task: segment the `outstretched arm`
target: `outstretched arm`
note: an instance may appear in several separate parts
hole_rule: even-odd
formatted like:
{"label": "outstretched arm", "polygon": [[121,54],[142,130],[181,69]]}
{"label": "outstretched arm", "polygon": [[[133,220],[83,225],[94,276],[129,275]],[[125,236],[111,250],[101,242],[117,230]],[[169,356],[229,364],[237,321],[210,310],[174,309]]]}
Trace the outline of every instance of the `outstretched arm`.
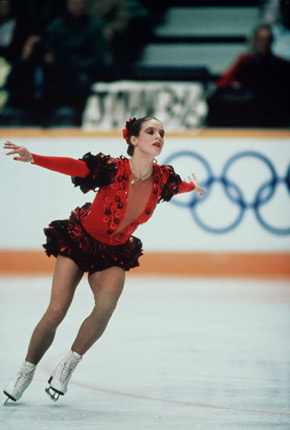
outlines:
{"label": "outstretched arm", "polygon": [[81,160],[76,160],[71,158],[63,157],[49,157],[33,154],[26,148],[22,146],[18,146],[8,140],[4,145],[4,149],[10,149],[12,150],[6,154],[11,155],[17,154],[13,160],[25,162],[30,162],[36,165],[64,174],[71,176],[85,177],[89,174],[89,170],[85,162]]}
{"label": "outstretched arm", "polygon": [[201,187],[199,182],[195,174],[193,173],[192,172],[191,177],[189,176],[188,175],[188,179],[191,184],[193,182],[195,186],[194,190],[192,191],[199,193],[201,196],[205,194],[205,190]]}
{"label": "outstretched arm", "polygon": [[199,182],[197,178],[193,172],[190,177],[189,175],[188,177],[188,181],[182,181],[182,183],[180,187],[180,192],[178,193],[183,193],[191,191],[199,193],[201,196],[205,194],[205,190],[201,187]]}
{"label": "outstretched arm", "polygon": [[4,143],[4,149],[10,149],[12,150],[5,155],[9,155],[18,154],[18,157],[14,157],[14,160],[25,162],[32,162],[35,160],[34,159],[31,153],[26,148],[22,146],[18,146],[13,143],[9,141],[8,141]]}

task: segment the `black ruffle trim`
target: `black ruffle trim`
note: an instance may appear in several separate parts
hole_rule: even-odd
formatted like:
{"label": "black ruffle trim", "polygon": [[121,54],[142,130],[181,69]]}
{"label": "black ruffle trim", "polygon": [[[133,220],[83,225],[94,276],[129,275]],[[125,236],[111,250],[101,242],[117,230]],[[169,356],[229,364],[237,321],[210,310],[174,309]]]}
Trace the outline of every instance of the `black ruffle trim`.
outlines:
{"label": "black ruffle trim", "polygon": [[182,181],[179,175],[175,173],[175,172],[172,166],[168,165],[166,167],[169,174],[168,180],[167,181],[162,190],[161,194],[160,199],[167,202],[171,200],[171,198],[179,192],[179,186],[182,182]]}
{"label": "black ruffle trim", "polygon": [[85,272],[93,273],[97,271],[101,271],[114,266],[120,267],[127,272],[132,268],[139,266],[138,258],[142,255],[142,242],[137,238],[132,235],[125,244],[114,246],[108,245],[100,242],[88,234],[80,222],[81,217],[88,211],[89,203],[81,208],[77,208],[72,212],[71,217],[67,220],[57,220],[50,223],[48,228],[43,229],[48,241],[43,245],[48,256],[55,256],[62,255],[70,258]]}
{"label": "black ruffle trim", "polygon": [[84,155],[81,160],[85,161],[90,171],[89,175],[84,178],[78,177],[72,177],[72,181],[75,187],[79,186],[82,192],[86,193],[91,190],[95,190],[98,188],[106,186],[113,182],[118,168],[117,161],[109,155],[105,155],[102,153],[96,154],[98,155],[93,155],[89,152]]}

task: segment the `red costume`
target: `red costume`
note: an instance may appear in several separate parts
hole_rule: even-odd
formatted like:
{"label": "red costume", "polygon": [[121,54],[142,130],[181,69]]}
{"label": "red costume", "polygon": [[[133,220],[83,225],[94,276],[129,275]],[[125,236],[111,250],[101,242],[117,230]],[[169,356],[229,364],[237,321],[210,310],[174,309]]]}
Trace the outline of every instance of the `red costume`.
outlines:
{"label": "red costume", "polygon": [[[100,153],[95,156],[87,152],[81,160],[62,157],[46,157],[33,154],[34,164],[71,176],[75,186],[79,186],[84,193],[90,190],[98,190],[94,201],[74,210],[68,220],[51,222],[49,229],[44,229],[49,241],[44,246],[48,255],[65,255],[70,257],[85,271],[92,272],[113,266],[119,266],[127,270],[138,265],[138,257],[142,254],[140,241],[131,235],[139,225],[147,221],[152,215],[156,205],[162,201],[168,201],[176,194],[192,191],[195,187],[194,183],[186,183],[176,174],[171,166],[162,166],[154,163],[152,176],[143,182],[132,183],[132,174],[130,168],[129,160],[125,157],[115,158]],[[78,254],[82,253],[81,261]]]}

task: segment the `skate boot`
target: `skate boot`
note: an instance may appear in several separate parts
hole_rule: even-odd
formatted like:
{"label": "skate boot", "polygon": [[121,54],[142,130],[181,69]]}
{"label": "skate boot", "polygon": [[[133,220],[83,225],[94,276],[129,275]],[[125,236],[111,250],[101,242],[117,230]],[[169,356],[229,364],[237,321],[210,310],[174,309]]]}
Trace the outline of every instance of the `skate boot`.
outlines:
{"label": "skate boot", "polygon": [[4,388],[4,394],[8,397],[5,403],[7,403],[9,399],[15,401],[19,400],[22,396],[23,392],[27,389],[31,382],[33,377],[37,366],[29,362],[25,361],[22,366],[19,370],[14,378],[10,382],[8,386]]}
{"label": "skate boot", "polygon": [[67,391],[68,383],[71,377],[73,372],[78,364],[83,357],[75,352],[70,351],[62,361],[57,365],[48,381],[49,387],[45,389],[46,393],[50,396],[52,400],[57,401],[60,395],[64,395]]}

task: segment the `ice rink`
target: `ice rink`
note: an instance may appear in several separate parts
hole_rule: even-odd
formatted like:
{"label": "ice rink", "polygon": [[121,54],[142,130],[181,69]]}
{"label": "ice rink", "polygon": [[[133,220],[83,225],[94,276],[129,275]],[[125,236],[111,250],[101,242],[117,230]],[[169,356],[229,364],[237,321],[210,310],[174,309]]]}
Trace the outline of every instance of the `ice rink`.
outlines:
{"label": "ice rink", "polygon": [[[59,329],[54,343],[39,365],[34,380],[19,402],[0,407],[1,430],[61,430],[66,429],[133,430],[192,430],[196,429],[207,430],[290,430],[290,281],[281,281],[147,277],[129,275],[122,297],[105,334],[85,356],[73,375],[67,394],[54,404],[46,394],[47,381],[56,363],[68,351],[80,324],[93,305],[93,298],[85,278],[80,284],[70,311]],[[1,303],[1,388],[5,386],[23,361],[31,332],[47,305],[50,291],[50,277],[0,277]],[[2,392],[1,397],[4,403],[6,397]]]}

